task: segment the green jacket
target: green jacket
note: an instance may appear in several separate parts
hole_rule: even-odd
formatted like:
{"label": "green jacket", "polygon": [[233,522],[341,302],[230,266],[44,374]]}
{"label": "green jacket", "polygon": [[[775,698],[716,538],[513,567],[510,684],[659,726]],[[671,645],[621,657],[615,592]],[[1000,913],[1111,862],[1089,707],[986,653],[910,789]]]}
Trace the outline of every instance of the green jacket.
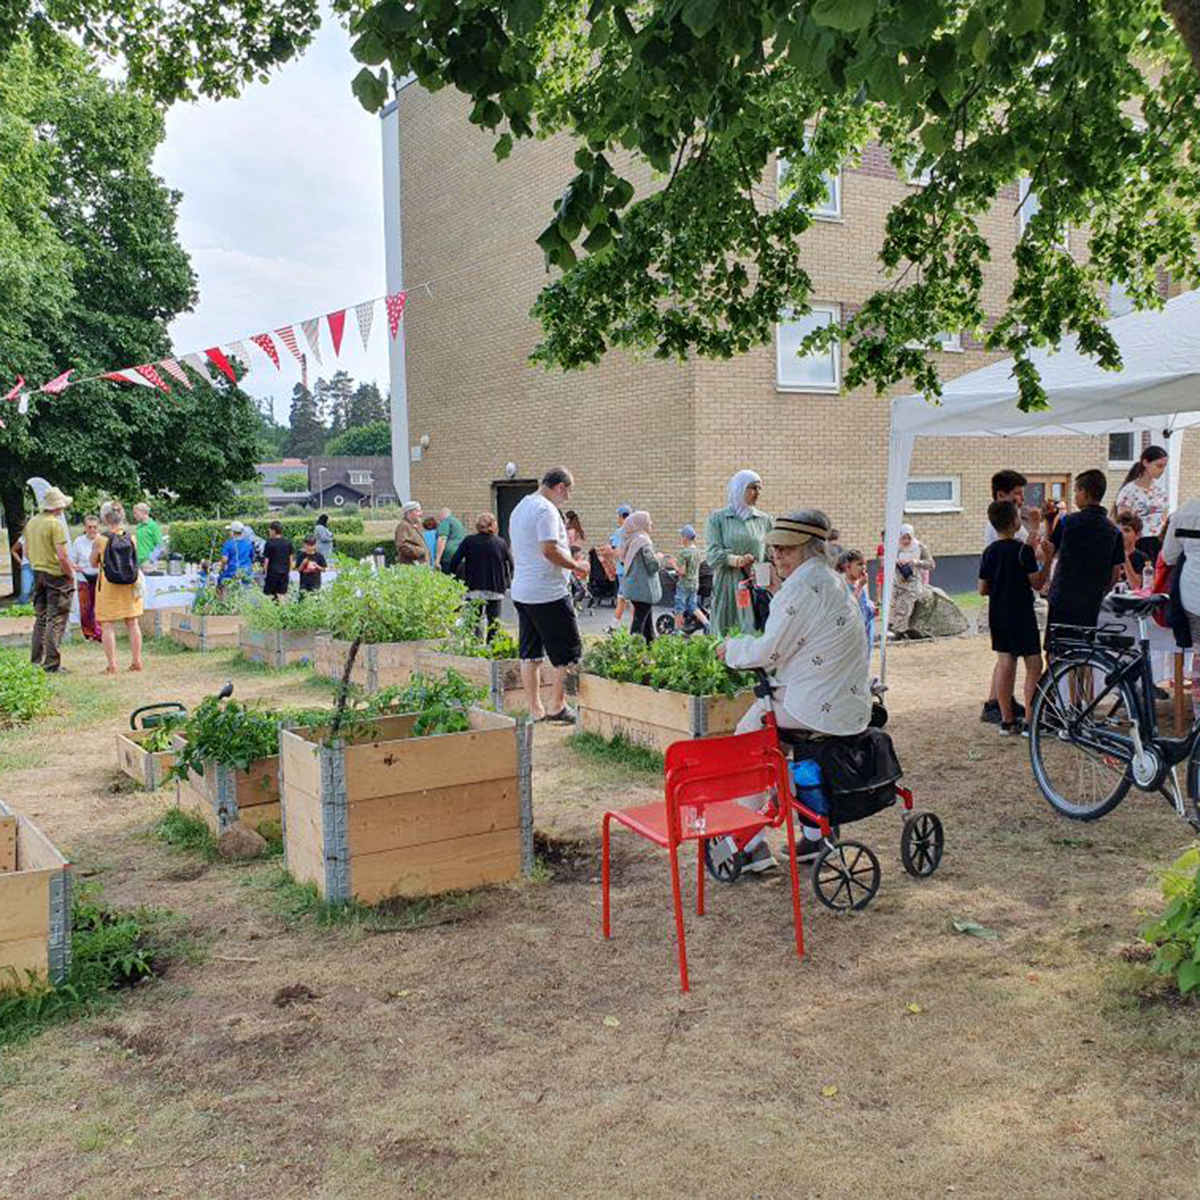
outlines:
{"label": "green jacket", "polygon": [[624,572],[621,593],[630,602],[657,604],[662,599],[662,586],[660,576],[660,564],[653,550],[647,546],[643,546]]}

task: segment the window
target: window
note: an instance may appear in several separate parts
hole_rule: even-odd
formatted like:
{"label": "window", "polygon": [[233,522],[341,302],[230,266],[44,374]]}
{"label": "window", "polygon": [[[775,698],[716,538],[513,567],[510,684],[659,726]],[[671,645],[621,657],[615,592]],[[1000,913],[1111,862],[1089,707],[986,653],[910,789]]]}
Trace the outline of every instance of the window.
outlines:
{"label": "window", "polygon": [[[1031,190],[1029,178],[1025,177],[1019,181],[1019,205],[1018,214],[1019,234],[1023,236],[1031,220],[1040,210],[1040,200],[1037,193]],[[1056,244],[1065,251],[1069,250],[1069,230],[1063,229],[1061,238]]]}
{"label": "window", "polygon": [[372,483],[372,473],[368,471],[349,471],[349,483],[352,485],[368,485]]}
{"label": "window", "polygon": [[930,476],[928,477],[912,477],[908,480],[904,507],[907,512],[942,513],[961,512],[960,493],[960,476]]}
{"label": "window", "polygon": [[1110,466],[1126,466],[1131,464],[1138,456],[1135,450],[1135,432],[1121,432],[1108,434],[1108,457]]}
{"label": "window", "polygon": [[909,186],[922,187],[926,186],[933,180],[933,165],[918,169],[919,156],[915,156],[906,161],[902,177]]}
{"label": "window", "polygon": [[[826,185],[826,195],[812,210],[814,217],[833,220],[841,218],[841,170],[836,172],[822,173],[822,177]],[[790,203],[795,190],[795,183],[789,179],[790,163],[782,156],[777,159],[777,196],[780,204]],[[809,136],[806,132],[805,145],[807,150]]]}
{"label": "window", "polygon": [[840,344],[835,340],[827,349],[800,356],[796,353],[804,339],[816,329],[823,328],[840,320],[840,308],[836,305],[812,305],[812,312],[793,319],[787,314],[777,327],[777,386],[779,390],[798,391],[837,392],[840,387]]}
{"label": "window", "polygon": [[[963,352],[960,332],[940,331],[934,336],[934,344],[943,351],[950,352]],[[906,344],[908,348],[917,349],[925,349],[925,344],[919,340],[915,340]]]}
{"label": "window", "polygon": [[1109,303],[1110,316],[1114,318],[1124,315],[1134,310],[1134,305],[1123,281],[1115,280],[1110,284]]}

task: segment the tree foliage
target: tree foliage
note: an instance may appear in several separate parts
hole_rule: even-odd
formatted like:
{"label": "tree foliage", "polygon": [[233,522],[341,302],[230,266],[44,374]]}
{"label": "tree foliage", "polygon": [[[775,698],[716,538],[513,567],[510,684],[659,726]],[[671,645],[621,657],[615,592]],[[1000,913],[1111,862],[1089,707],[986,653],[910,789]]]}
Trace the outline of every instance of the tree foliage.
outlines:
{"label": "tree foliage", "polygon": [[289,421],[289,430],[284,450],[288,456],[306,458],[321,453],[326,439],[326,429],[321,419],[321,411],[314,393],[299,382],[293,388]]}
{"label": "tree foliage", "polygon": [[[152,156],[163,135],[162,116],[151,102],[124,86],[104,81],[78,48],[44,37],[36,44],[21,40],[0,61],[0,328],[0,380],[44,381],[69,365],[84,378],[112,368],[156,360],[171,352],[166,324],[195,301],[195,278],[176,236],[176,196],[152,172]],[[176,384],[171,394],[105,382],[79,384],[56,396],[32,394],[26,416],[7,410],[0,436],[0,495],[9,525],[21,524],[24,480],[38,473],[69,491],[79,484],[125,496],[171,491],[186,503],[213,503],[231,496],[230,482],[253,474],[256,420],[252,400],[225,380],[212,388],[195,377],[193,391]]]}
{"label": "tree foliage", "polygon": [[391,428],[389,420],[381,420],[359,427],[350,429],[327,442],[325,452],[330,455],[341,456],[385,456],[391,454]]}

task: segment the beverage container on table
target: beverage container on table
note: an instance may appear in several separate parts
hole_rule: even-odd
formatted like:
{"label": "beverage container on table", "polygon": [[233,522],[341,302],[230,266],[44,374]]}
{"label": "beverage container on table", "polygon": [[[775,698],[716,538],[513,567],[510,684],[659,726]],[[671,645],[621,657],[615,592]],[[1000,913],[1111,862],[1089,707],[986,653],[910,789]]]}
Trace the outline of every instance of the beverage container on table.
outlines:
{"label": "beverage container on table", "polygon": [[1142,572],[1142,582],[1143,590],[1150,592],[1153,590],[1154,578],[1154,568],[1152,564],[1147,563]]}

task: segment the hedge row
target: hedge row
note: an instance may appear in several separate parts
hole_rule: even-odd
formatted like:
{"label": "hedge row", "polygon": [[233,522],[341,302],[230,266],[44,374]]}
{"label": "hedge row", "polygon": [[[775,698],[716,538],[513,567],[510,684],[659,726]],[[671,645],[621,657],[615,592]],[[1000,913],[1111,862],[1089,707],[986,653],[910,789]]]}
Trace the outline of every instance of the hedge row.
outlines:
{"label": "hedge row", "polygon": [[[387,564],[394,565],[396,561],[396,551],[394,537],[368,535],[360,533],[349,535],[338,534],[335,529],[334,549],[336,554],[358,560],[372,555],[378,547],[384,551]],[[331,517],[331,525],[335,522]]]}
{"label": "hedge row", "polygon": [[[283,527],[284,533],[299,549],[304,537],[315,528],[315,515],[302,517],[241,517],[220,521],[171,522],[170,527],[170,552],[181,554],[186,561],[195,562],[208,558],[218,552],[229,535],[228,528],[231,519],[249,520],[258,536],[267,537],[269,521],[277,519]],[[362,535],[364,527],[362,518],[357,516],[330,517],[329,525],[335,537],[335,547],[340,536]]]}

